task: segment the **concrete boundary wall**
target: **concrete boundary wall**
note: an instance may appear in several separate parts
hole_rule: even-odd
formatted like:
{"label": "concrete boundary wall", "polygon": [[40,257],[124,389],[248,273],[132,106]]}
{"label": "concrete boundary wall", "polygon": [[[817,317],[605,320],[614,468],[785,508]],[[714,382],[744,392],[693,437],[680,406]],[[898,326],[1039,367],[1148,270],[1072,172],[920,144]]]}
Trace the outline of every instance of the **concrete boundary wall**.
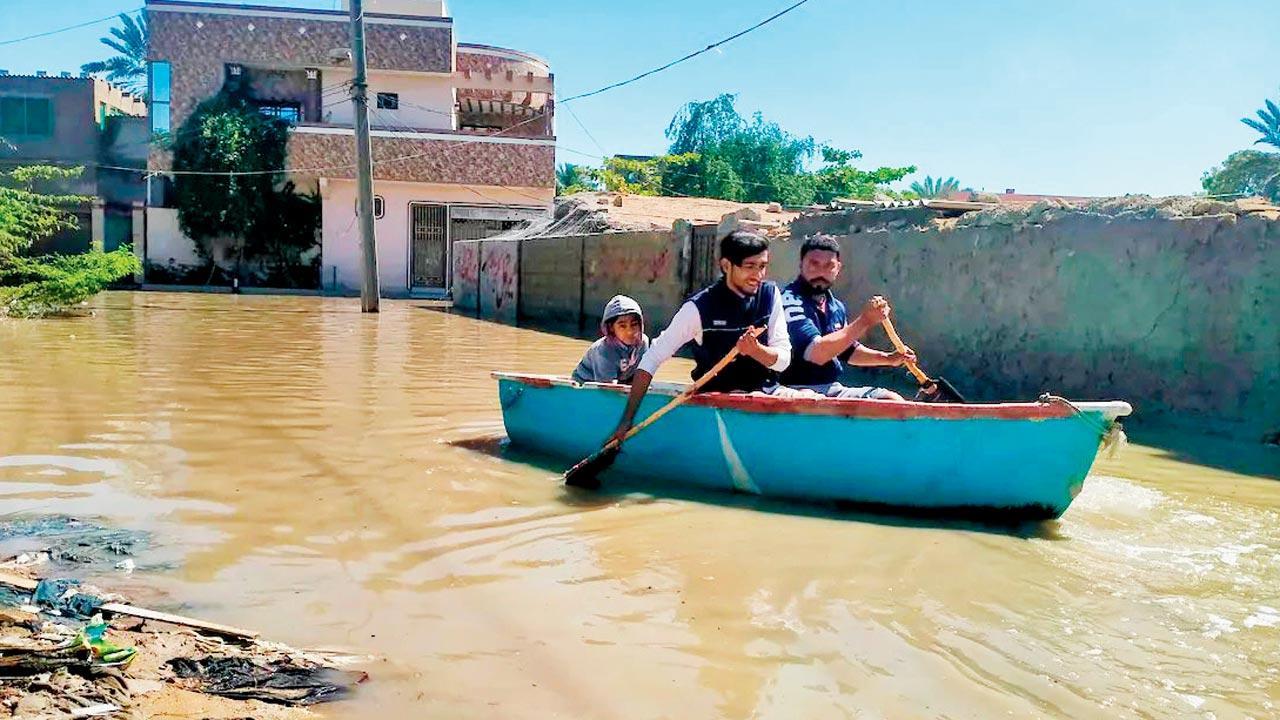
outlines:
{"label": "concrete boundary wall", "polygon": [[453,286],[454,310],[505,323],[522,322],[573,333],[594,334],[606,302],[616,293],[634,297],[645,310],[647,331],[652,336],[667,323],[687,294],[689,232],[687,224],[673,231],[641,231],[513,240],[486,240],[460,241],[454,244]]}
{"label": "concrete boundary wall", "polygon": [[[855,314],[869,296],[883,293],[892,303],[899,332],[917,351],[926,370],[944,374],[974,401],[1032,400],[1045,391],[1080,400],[1121,399],[1131,402],[1140,418],[1158,417],[1198,429],[1256,440],[1280,427],[1280,220],[1214,209],[1215,214],[1181,215],[1156,210],[1040,208],[1023,211],[986,211],[945,219],[919,209],[819,213],[794,220],[790,239],[773,241],[770,277],[785,284],[797,274],[801,238],[816,233],[833,234],[841,244],[845,268],[835,290]],[[681,222],[671,231],[614,233],[524,240],[458,242],[454,268],[455,308],[501,322],[523,322],[573,334],[594,337],[603,305],[615,293],[632,295],[646,311],[646,332],[656,337],[690,290],[693,229]],[[904,374],[853,370],[848,381],[911,387]],[[871,346],[889,350],[888,340],[878,328],[864,340]]]}
{"label": "concrete boundary wall", "polygon": [[[942,372],[970,397],[980,400],[1030,400],[1047,391],[1079,400],[1122,399],[1132,402],[1139,417],[1157,416],[1204,431],[1224,432],[1255,441],[1280,427],[1280,222],[1257,215],[1226,213],[1183,217],[1061,209],[1020,214],[978,213],[943,222],[867,221],[867,213],[834,213],[802,217],[792,224],[792,252],[805,235],[821,232],[839,237],[845,269],[835,290],[855,313],[866,297],[881,293],[891,300],[899,333],[918,353],[925,371]],[[774,256],[775,277],[797,261]],[[878,329],[867,339],[872,346],[890,347]]]}

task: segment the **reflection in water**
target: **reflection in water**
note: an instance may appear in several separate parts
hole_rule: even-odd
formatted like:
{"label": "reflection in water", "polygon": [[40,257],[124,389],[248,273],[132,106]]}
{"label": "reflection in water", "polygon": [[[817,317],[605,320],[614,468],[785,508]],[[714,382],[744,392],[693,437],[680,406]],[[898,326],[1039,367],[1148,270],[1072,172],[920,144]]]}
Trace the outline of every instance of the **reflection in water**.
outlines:
{"label": "reflection in water", "polygon": [[[356,701],[325,709],[331,716],[564,717],[933,717],[1097,717],[1274,716],[1280,689],[1280,487],[1273,481],[1178,462],[1139,445],[1100,465],[1073,508],[1058,523],[1012,528],[896,518],[726,496],[696,496],[628,481],[597,497],[567,493],[556,481],[563,468],[497,447],[503,429],[490,369],[567,373],[586,344],[391,302],[378,317],[362,317],[348,300],[115,293],[103,296],[93,317],[37,322],[0,321],[0,515],[26,511],[93,515],[151,532],[180,563],[175,570],[138,577],[209,618],[246,626],[300,646],[345,646],[382,656]],[[877,462],[869,453],[849,453],[846,462]]]}

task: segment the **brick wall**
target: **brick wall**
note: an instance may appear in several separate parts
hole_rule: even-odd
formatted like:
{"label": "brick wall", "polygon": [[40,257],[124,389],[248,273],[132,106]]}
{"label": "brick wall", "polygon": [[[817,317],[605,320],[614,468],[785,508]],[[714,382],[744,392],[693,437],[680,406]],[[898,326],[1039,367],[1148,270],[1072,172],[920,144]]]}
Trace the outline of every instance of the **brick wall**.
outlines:
{"label": "brick wall", "polygon": [[[150,40],[149,59],[171,62],[172,127],[178,128],[196,105],[222,88],[225,63],[261,64],[265,66],[326,66],[334,64],[328,57],[330,49],[350,46],[348,22],[340,15],[331,14],[324,20],[316,13],[299,13],[297,17],[260,16],[157,9],[160,3],[149,3]],[[366,25],[367,58],[370,69],[452,72],[452,28],[370,23]]]}
{"label": "brick wall", "polygon": [[[373,140],[374,175],[376,179],[409,181],[528,187],[554,187],[554,146],[538,145],[387,138],[374,135]],[[354,140],[351,134],[317,134],[294,131],[289,140],[288,161],[290,168],[341,168],[320,173],[329,178],[354,178]],[[414,156],[409,159],[391,162],[387,159]]]}

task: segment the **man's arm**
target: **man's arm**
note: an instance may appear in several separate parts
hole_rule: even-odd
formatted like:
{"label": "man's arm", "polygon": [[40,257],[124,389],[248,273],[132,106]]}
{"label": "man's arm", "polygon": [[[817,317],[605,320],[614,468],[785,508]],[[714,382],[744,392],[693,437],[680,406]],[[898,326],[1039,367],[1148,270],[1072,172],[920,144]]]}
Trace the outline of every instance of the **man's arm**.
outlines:
{"label": "man's arm", "polygon": [[860,365],[857,360],[865,348],[856,344],[872,326],[879,324],[890,315],[890,308],[886,300],[880,296],[874,296],[867,303],[857,317],[843,328],[814,340],[806,348],[804,356],[806,360],[818,365],[823,365],[845,352],[853,348],[851,359],[854,365]]}
{"label": "man's arm", "polygon": [[906,354],[895,352],[885,352],[872,349],[859,344],[855,348],[849,360],[850,365],[862,367],[896,367],[908,362],[916,362],[916,355],[908,348]]}
{"label": "man's arm", "polygon": [[701,331],[701,320],[699,311],[693,303],[687,301],[677,312],[666,329],[652,342],[640,361],[632,382],[627,404],[616,428],[610,439],[621,443],[622,439],[631,428],[640,404],[650,385],[653,377],[659,367],[673,356],[682,346],[698,337]]}
{"label": "man's arm", "polygon": [[857,358],[861,347],[857,343],[866,333],[870,327],[860,316],[840,330],[816,338],[805,348],[804,359],[816,365],[824,365],[853,347],[853,358]]}

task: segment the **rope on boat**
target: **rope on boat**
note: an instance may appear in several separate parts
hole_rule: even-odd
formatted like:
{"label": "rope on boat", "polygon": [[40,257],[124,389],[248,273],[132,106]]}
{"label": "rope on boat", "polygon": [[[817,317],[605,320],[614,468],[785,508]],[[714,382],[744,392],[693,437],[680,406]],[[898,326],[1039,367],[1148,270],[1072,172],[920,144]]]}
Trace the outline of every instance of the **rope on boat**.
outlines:
{"label": "rope on boat", "polygon": [[1119,451],[1127,442],[1127,436],[1124,432],[1118,419],[1112,420],[1108,422],[1095,419],[1069,400],[1063,397],[1045,392],[1038,398],[1038,402],[1045,404],[1056,402],[1066,405],[1074,412],[1073,417],[1083,422],[1100,436],[1100,450],[1106,451],[1108,458],[1116,458]]}

